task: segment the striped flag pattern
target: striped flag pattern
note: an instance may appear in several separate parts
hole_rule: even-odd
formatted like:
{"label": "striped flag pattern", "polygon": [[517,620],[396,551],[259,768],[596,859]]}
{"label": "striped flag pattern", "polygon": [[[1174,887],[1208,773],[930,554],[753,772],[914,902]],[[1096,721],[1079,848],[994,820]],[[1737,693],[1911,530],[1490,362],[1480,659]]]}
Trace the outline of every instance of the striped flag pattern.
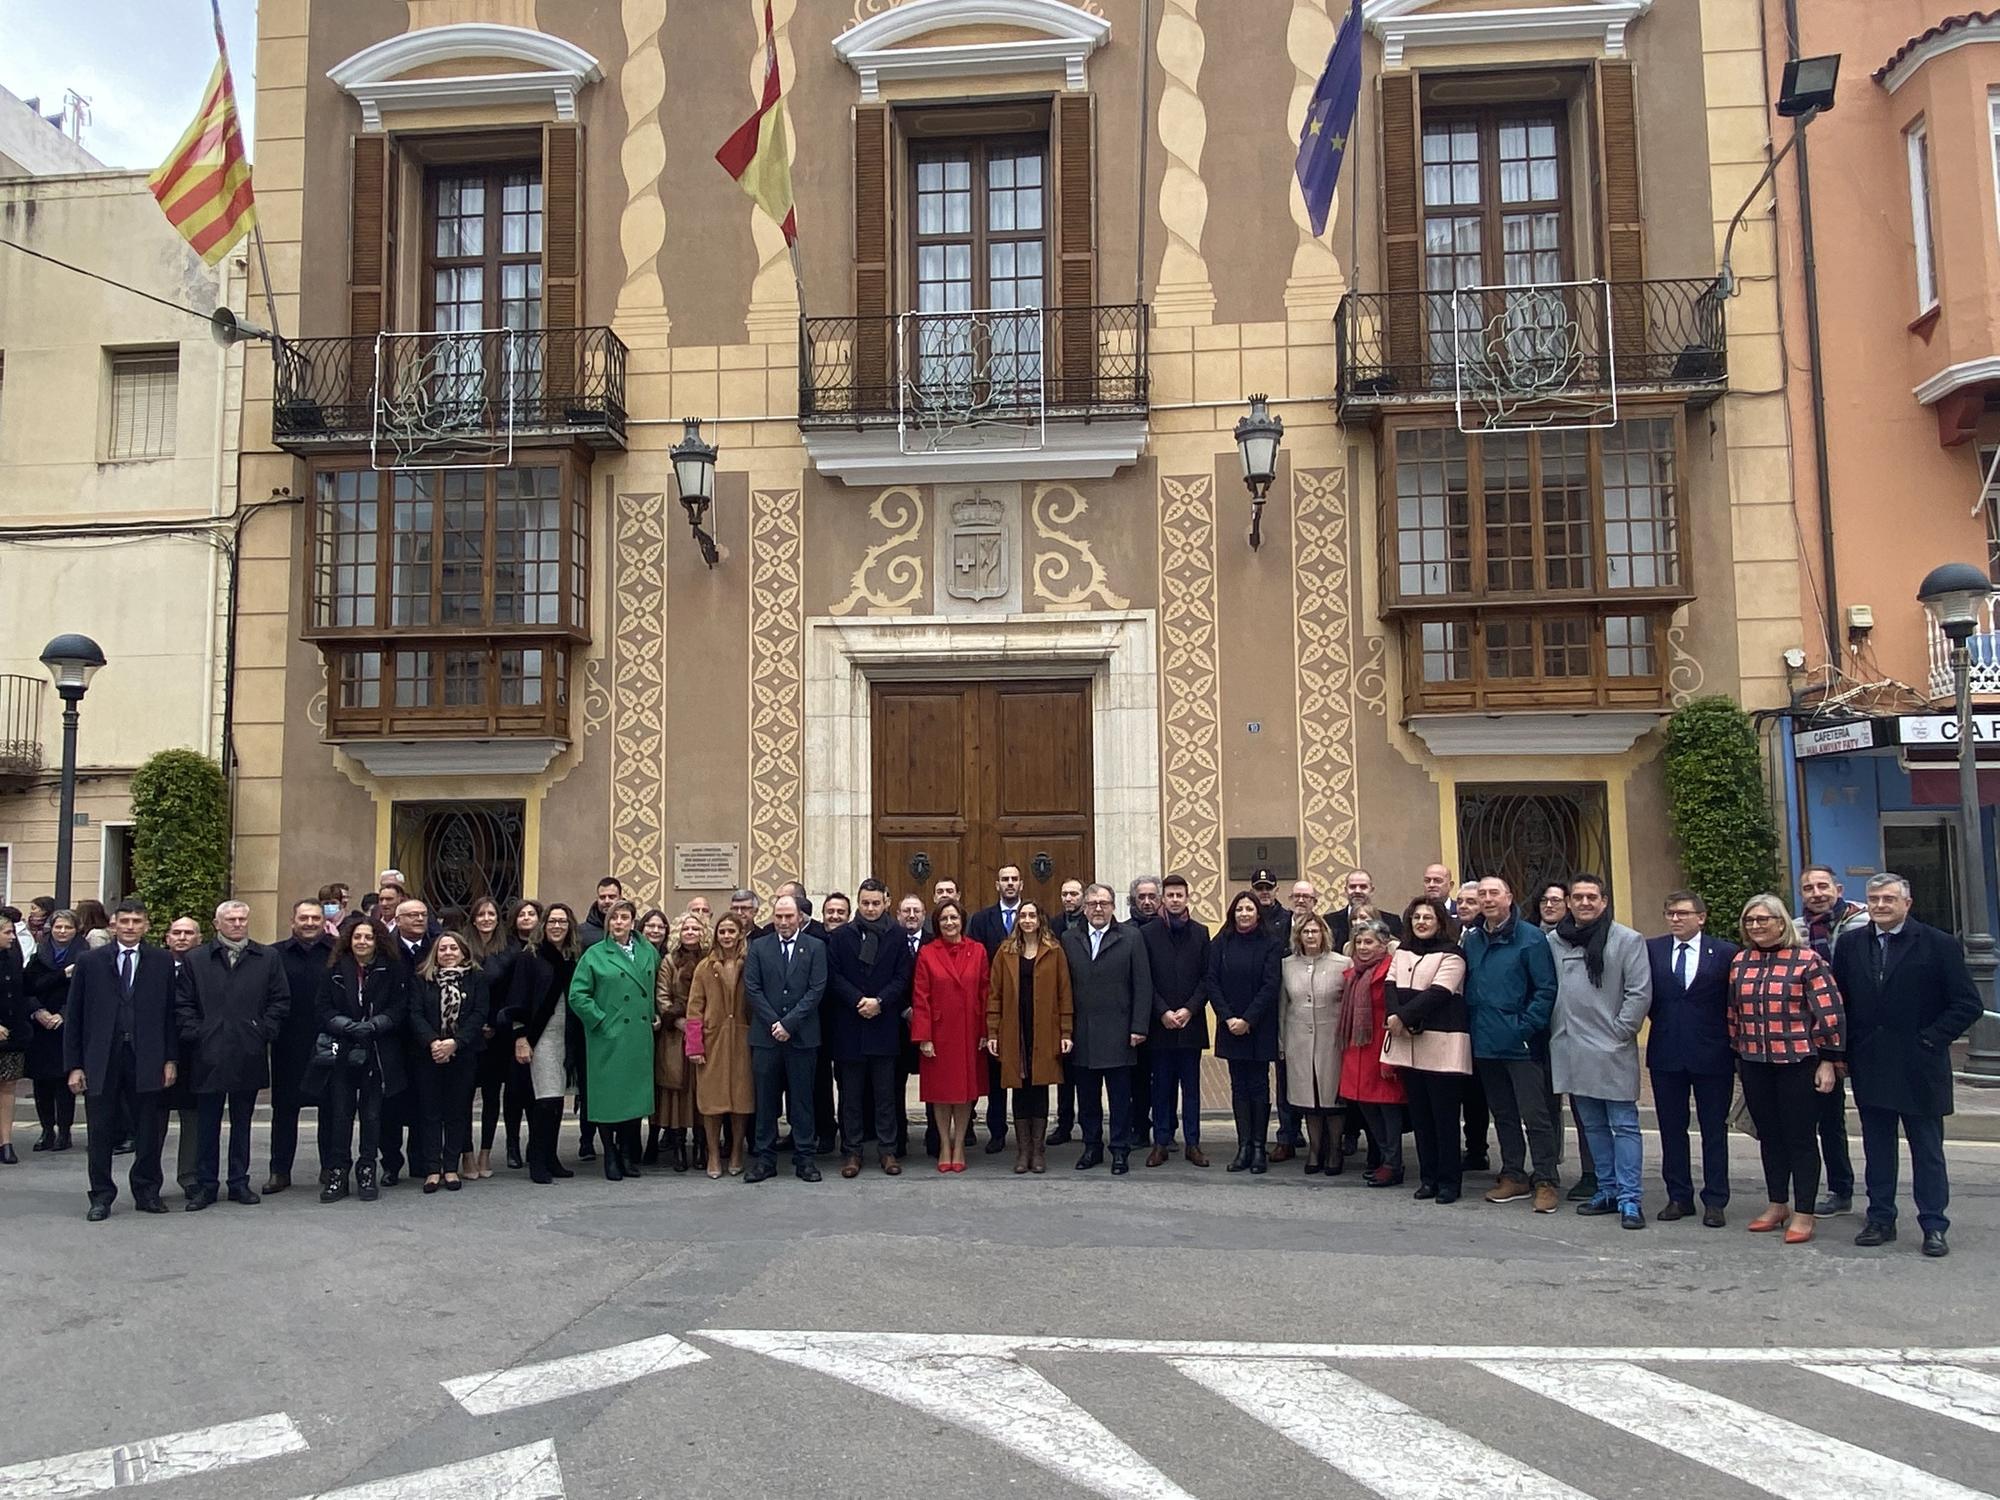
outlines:
{"label": "striped flag pattern", "polygon": [[771,0],[765,0],[765,39],[766,69],[761,99],[755,111],[729,138],[715,155],[718,162],[782,229],[788,245],[795,243],[797,236],[785,120],[781,104],[781,83],[776,48]]}
{"label": "striped flag pattern", "polygon": [[255,209],[250,167],[242,141],[233,84],[217,2],[214,8],[218,60],[211,75],[198,114],[170,155],[149,177],[149,187],[168,218],[208,265],[216,264],[255,226]]}

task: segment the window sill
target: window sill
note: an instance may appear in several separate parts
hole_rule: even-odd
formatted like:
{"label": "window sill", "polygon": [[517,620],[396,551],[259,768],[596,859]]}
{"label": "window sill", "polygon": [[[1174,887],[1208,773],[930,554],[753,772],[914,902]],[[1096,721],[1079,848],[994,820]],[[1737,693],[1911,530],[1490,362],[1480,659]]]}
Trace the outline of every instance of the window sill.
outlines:
{"label": "window sill", "polygon": [[1474,596],[1461,594],[1413,596],[1408,598],[1385,597],[1378,610],[1384,619],[1413,614],[1466,613],[1514,611],[1546,611],[1573,608],[1603,610],[1629,606],[1628,613],[1641,613],[1677,607],[1699,597],[1691,587],[1679,586],[1665,589],[1527,593]]}
{"label": "window sill", "polygon": [[1907,325],[1907,331],[1928,341],[1941,316],[1941,303],[1934,302]]}

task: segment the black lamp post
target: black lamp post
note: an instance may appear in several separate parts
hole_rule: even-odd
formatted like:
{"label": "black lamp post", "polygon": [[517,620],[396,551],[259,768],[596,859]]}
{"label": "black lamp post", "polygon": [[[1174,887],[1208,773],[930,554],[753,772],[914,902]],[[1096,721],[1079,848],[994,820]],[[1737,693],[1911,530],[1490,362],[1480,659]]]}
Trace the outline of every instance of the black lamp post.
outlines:
{"label": "black lamp post", "polygon": [[688,417],[684,419],[684,437],[670,451],[681,503],[686,511],[691,531],[707,566],[712,569],[717,565],[719,555],[715,539],[705,528],[705,522],[713,502],[716,465],[719,449],[700,438],[700,419]]}
{"label": "black lamp post", "polygon": [[1972,728],[1969,639],[1977,627],[1979,608],[1995,590],[1985,570],[1971,564],[1953,563],[1933,568],[1920,585],[1918,597],[1951,644],[1956,699],[1960,834],[1966,959],[1985,1011],[1972,1030],[1967,1063],[1967,1074],[1984,1083],[2000,1086],[2000,1017],[1993,1008],[1993,984],[1996,967],[1995,941],[1988,928],[1983,842],[1980,830],[1976,751]]}
{"label": "black lamp post", "polygon": [[1284,429],[1282,419],[1270,414],[1267,394],[1250,395],[1251,411],[1235,425],[1234,434],[1243,467],[1244,480],[1252,498],[1252,516],[1248,536],[1249,545],[1253,551],[1261,546],[1261,517],[1268,491],[1275,478],[1278,454]]}
{"label": "black lamp post", "polygon": [[1775,109],[1778,115],[1798,122],[1790,138],[1774,156],[1731,220],[1726,233],[1715,290],[1724,298],[1735,296],[1738,288],[1732,265],[1733,237],[1759,194],[1775,174],[1779,165],[1803,139],[1804,130],[1816,117],[1834,106],[1841,55],[1833,54],[1787,60]]}
{"label": "black lamp post", "polygon": [[40,657],[63,703],[63,734],[59,821],[56,845],[55,902],[59,909],[70,905],[79,705],[95,672],[107,663],[102,650],[94,640],[81,634],[63,634],[50,641]]}

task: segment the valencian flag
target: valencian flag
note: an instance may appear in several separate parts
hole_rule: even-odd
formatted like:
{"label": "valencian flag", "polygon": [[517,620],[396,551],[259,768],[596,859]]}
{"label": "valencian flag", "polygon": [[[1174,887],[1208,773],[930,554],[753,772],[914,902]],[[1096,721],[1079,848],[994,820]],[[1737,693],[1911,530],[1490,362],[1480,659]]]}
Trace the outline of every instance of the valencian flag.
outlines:
{"label": "valencian flag", "polygon": [[717,161],[782,229],[788,245],[795,243],[797,236],[785,121],[781,103],[782,90],[775,40],[771,0],[765,0],[765,75],[761,99],[756,109],[715,154]]}
{"label": "valencian flag", "polygon": [[1362,0],[1353,0],[1349,13],[1343,21],[1308,106],[1301,131],[1296,171],[1315,237],[1323,235],[1358,107],[1363,69],[1363,27]]}
{"label": "valencian flag", "polygon": [[206,262],[213,266],[255,226],[255,210],[250,168],[243,145],[219,8],[219,0],[212,0],[218,56],[196,118],[166,160],[149,177],[149,187],[168,218]]}

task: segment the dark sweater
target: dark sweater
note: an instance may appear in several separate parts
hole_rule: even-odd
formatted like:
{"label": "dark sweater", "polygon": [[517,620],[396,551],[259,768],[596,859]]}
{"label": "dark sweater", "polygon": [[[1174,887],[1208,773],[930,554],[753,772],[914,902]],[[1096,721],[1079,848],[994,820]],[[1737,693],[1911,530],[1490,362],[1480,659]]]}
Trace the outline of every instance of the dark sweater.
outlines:
{"label": "dark sweater", "polygon": [[[1202,1051],[1209,1045],[1206,983],[1211,940],[1207,927],[1191,917],[1177,930],[1164,916],[1139,928],[1148,953],[1154,992],[1149,1040],[1154,1047]],[[1184,1028],[1167,1028],[1161,1019],[1166,1012],[1186,1007],[1193,1012]]]}

